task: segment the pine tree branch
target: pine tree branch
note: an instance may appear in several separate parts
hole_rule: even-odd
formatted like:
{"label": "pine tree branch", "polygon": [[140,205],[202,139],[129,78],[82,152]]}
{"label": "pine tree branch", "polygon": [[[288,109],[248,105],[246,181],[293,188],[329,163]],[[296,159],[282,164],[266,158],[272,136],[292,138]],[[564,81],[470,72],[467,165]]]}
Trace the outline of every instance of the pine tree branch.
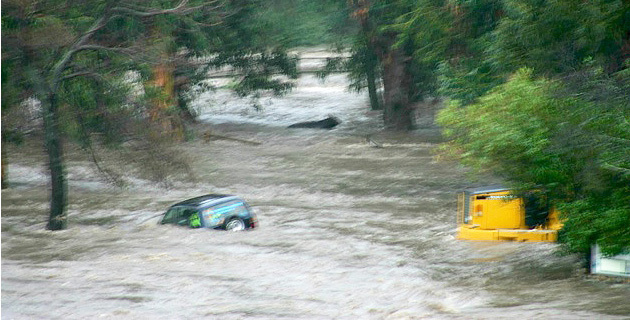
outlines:
{"label": "pine tree branch", "polygon": [[604,163],[601,165],[603,169],[607,169],[624,175],[625,176],[630,176],[630,169],[617,166],[608,163]]}
{"label": "pine tree branch", "polygon": [[630,139],[623,138],[619,137],[612,136],[607,134],[598,134],[597,136],[605,140],[610,141],[614,141],[618,143],[626,144],[630,145]]}
{"label": "pine tree branch", "polygon": [[83,45],[77,48],[76,47],[76,52],[82,51],[85,50],[94,50],[111,51],[121,53],[130,54],[134,52],[129,48],[113,47],[111,47],[92,44],[88,44],[90,45]]}
{"label": "pine tree branch", "polygon": [[62,78],[62,80],[67,80],[72,79],[77,77],[86,76],[90,76],[96,78],[102,77],[98,74],[93,72],[86,71],[84,72],[78,72],[67,75]]}
{"label": "pine tree branch", "polygon": [[102,174],[109,183],[120,187],[124,186],[124,182],[118,173],[102,166],[101,167],[101,162],[94,149],[92,139],[85,125],[86,121],[83,120],[82,113],[80,112],[76,114],[78,121],[77,121],[80,125],[80,132],[83,136],[85,140],[85,145],[82,147],[90,153],[92,161],[96,167],[98,171]]}
{"label": "pine tree branch", "polygon": [[102,16],[91,26],[89,30],[82,35],[62,57],[55,65],[50,77],[52,91],[56,92],[63,77],[61,77],[62,72],[65,70],[75,54],[83,50],[102,50],[115,51],[125,53],[126,49],[87,44],[91,37],[98,31],[104,28],[110,22],[112,18],[121,14],[143,17],[149,17],[166,14],[186,14],[203,8],[210,4],[215,4],[218,0],[212,0],[200,6],[191,7],[187,7],[188,0],[183,0],[175,7],[170,9],[141,11],[125,7],[115,7],[116,0],[112,0],[107,6]]}
{"label": "pine tree branch", "polygon": [[93,71],[77,71],[77,72],[69,74],[63,77],[62,80],[67,80],[79,77],[84,77],[82,76],[90,77],[99,81],[103,82],[107,82],[107,80],[103,75]]}
{"label": "pine tree branch", "polygon": [[76,53],[84,49],[80,48],[83,47],[92,36],[99,30],[105,27],[110,20],[111,14],[107,9],[104,15],[97,20],[91,27],[88,31],[81,36],[78,41],[74,43],[70,49],[63,56],[57,63],[53,69],[51,76],[51,88],[53,92],[56,92],[60,82],[62,79],[61,74],[66,68]]}
{"label": "pine tree branch", "polygon": [[169,14],[187,14],[196,10],[201,9],[205,7],[209,4],[216,3],[217,0],[210,1],[207,3],[199,6],[191,7],[187,7],[188,0],[183,0],[175,7],[170,9],[158,10],[153,10],[149,9],[143,10],[139,9],[135,9],[128,7],[116,7],[111,9],[112,12],[116,12],[134,16],[143,17],[149,17],[158,15]]}

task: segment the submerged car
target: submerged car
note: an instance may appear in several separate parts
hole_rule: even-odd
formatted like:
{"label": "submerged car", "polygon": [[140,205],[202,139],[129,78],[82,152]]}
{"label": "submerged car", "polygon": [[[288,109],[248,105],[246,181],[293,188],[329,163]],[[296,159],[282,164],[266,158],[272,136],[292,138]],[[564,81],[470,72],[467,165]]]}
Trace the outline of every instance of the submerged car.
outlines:
{"label": "submerged car", "polygon": [[196,197],[175,204],[170,207],[160,222],[160,224],[171,224],[196,228],[202,228],[221,229],[231,231],[238,231],[255,228],[259,225],[257,218],[248,204],[242,198],[232,195],[212,194]]}

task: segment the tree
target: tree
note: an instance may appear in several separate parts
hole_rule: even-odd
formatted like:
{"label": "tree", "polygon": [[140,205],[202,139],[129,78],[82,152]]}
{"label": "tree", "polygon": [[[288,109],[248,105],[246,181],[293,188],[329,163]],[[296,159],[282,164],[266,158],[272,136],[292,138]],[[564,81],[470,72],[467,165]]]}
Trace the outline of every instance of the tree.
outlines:
{"label": "tree", "polygon": [[[370,76],[373,69],[372,64],[374,60],[372,54],[377,57],[383,86],[383,122],[387,128],[401,130],[411,130],[415,124],[415,117],[413,103],[421,99],[424,92],[429,91],[422,87],[426,82],[426,73],[423,73],[423,67],[414,63],[411,58],[413,50],[410,42],[405,38],[399,38],[400,34],[399,30],[393,27],[399,17],[414,9],[414,3],[406,1],[361,1],[349,1],[354,17],[358,20],[361,27],[357,38],[367,40],[359,43],[366,43],[361,50],[357,50],[354,54],[367,53],[356,59],[364,61],[362,67],[365,71],[366,76]],[[368,86],[373,86],[368,80]]]}
{"label": "tree", "polygon": [[288,47],[298,47],[328,45],[340,41],[344,42],[348,40],[347,36],[355,26],[350,22],[345,1],[333,0],[321,0],[317,1],[307,0],[269,0],[264,2],[265,5],[257,8],[257,15],[261,19],[257,19],[256,24],[261,31],[268,35],[268,40],[275,43],[281,43]]}
{"label": "tree", "polygon": [[500,73],[494,61],[488,54],[488,49],[493,42],[492,35],[503,14],[501,0],[461,1],[423,0],[416,1],[412,11],[399,16],[392,27],[399,33],[399,40],[411,43],[414,62],[420,66],[424,76],[416,78],[424,79],[423,90],[429,94],[456,99],[465,105],[470,103],[493,87],[503,82],[505,74]]}
{"label": "tree", "polygon": [[624,94],[630,85],[630,78],[620,73],[611,77],[600,70],[586,71],[586,83],[582,78],[582,95],[561,94],[569,89],[562,81],[534,78],[532,70],[522,69],[507,82],[493,89],[476,103],[462,109],[456,102],[440,113],[439,121],[446,129],[445,133],[452,138],[449,149],[455,152],[465,163],[479,171],[488,171],[498,174],[522,190],[534,188],[543,191],[557,208],[564,212],[565,224],[560,238],[571,251],[588,252],[592,243],[599,243],[605,253],[616,254],[630,247],[630,231],[627,226],[630,221],[630,161],[627,156],[630,152],[630,123],[627,118],[630,113],[630,99]]}
{"label": "tree", "polygon": [[[333,71],[348,71],[351,82],[350,88],[360,91],[367,88],[372,110],[383,110],[383,120],[387,128],[399,130],[409,130],[415,128],[415,115],[414,104],[427,96],[435,93],[437,88],[437,79],[434,71],[439,60],[426,58],[413,59],[416,47],[408,24],[421,25],[426,22],[416,16],[412,16],[409,12],[421,12],[424,4],[432,1],[417,2],[400,0],[394,1],[374,1],[358,0],[347,2],[350,14],[357,24],[349,50],[351,56],[347,59],[341,58],[330,59],[320,76],[324,76]],[[378,88],[382,86],[382,100],[378,92]]]}
{"label": "tree", "polygon": [[[235,65],[237,69],[250,71],[240,82],[245,93],[260,88],[281,91],[291,87],[280,80],[272,80],[267,77],[278,69],[291,70],[294,65],[281,50],[256,55],[256,50],[237,52],[246,43],[243,39],[228,41],[233,35],[252,40],[254,32],[238,33],[247,28],[238,24],[246,19],[245,13],[251,13],[252,3],[238,0],[226,1],[182,0],[176,3],[167,0],[145,1],[94,0],[88,1],[57,0],[42,2],[8,1],[3,3],[2,22],[3,112],[5,108],[5,89],[10,95],[8,103],[17,104],[25,97],[33,95],[41,102],[43,111],[43,128],[51,181],[51,202],[48,229],[57,230],[66,228],[67,221],[65,211],[67,199],[67,189],[63,153],[63,141],[67,134],[77,131],[87,146],[90,142],[89,132],[103,130],[112,142],[120,138],[107,129],[125,124],[120,119],[146,120],[151,110],[128,99],[129,81],[126,71],[137,70],[146,83],[152,77],[156,86],[144,86],[148,99],[160,103],[163,112],[177,112],[174,82],[168,54],[182,52],[188,57],[201,57],[215,53],[215,58],[204,62],[205,68],[226,64]],[[163,81],[155,81],[159,70],[164,70]],[[115,117],[114,110],[132,117]],[[214,38],[217,29],[225,34]],[[16,76],[5,82],[8,73]],[[162,119],[165,114],[158,114],[157,118]],[[218,47],[208,46],[219,43]]]}
{"label": "tree", "polygon": [[[587,253],[593,243],[598,243],[606,254],[617,254],[630,247],[630,197],[628,191],[629,180],[630,128],[628,117],[630,113],[628,62],[630,55],[630,3],[622,1],[594,1],[577,5],[570,1],[537,1],[486,0],[482,1],[449,1],[454,26],[445,35],[447,42],[445,58],[439,65],[440,91],[452,99],[450,105],[440,113],[439,119],[451,141],[444,147],[474,169],[498,174],[521,190],[535,188],[543,191],[564,214],[565,224],[559,238],[569,251]],[[418,28],[410,30],[423,42],[427,37]]]}
{"label": "tree", "polygon": [[167,14],[183,15],[202,8],[207,4],[192,7],[184,0],[171,9],[145,8],[131,4],[122,4],[117,1],[97,1],[81,4],[70,1],[54,1],[46,3],[33,3],[29,6],[18,2],[10,4],[9,8],[5,7],[6,17],[13,25],[8,39],[14,52],[15,65],[23,68],[26,76],[22,83],[28,88],[32,90],[42,104],[45,142],[51,181],[51,198],[50,215],[47,228],[51,230],[65,229],[67,222],[65,211],[67,199],[67,191],[63,155],[62,128],[60,107],[69,101],[64,101],[63,89],[67,90],[82,83],[72,83],[74,78],[100,75],[93,70],[84,68],[89,64],[98,64],[99,60],[93,61],[100,54],[106,56],[111,52],[131,52],[127,41],[134,39],[132,34],[123,36],[119,33],[112,33],[116,24],[129,26],[129,21]]}
{"label": "tree", "polygon": [[377,36],[374,23],[369,19],[369,3],[365,2],[354,2],[355,9],[353,16],[358,22],[360,27],[356,35],[352,49],[352,54],[345,68],[350,71],[350,79],[354,80],[351,86],[357,91],[367,87],[370,104],[372,110],[382,110],[383,108],[377,89],[381,81],[379,81],[382,75],[380,71],[380,63],[374,41]]}
{"label": "tree", "polygon": [[[159,41],[166,50],[159,50],[155,52],[167,56],[168,65],[164,64],[165,59],[155,59],[162,62],[158,66],[160,71],[172,70],[168,75],[172,87],[170,95],[173,112],[190,121],[194,121],[195,112],[188,107],[190,101],[209,88],[203,83],[209,70],[215,68],[231,68],[236,76],[234,91],[241,95],[249,95],[261,90],[267,90],[279,95],[291,90],[293,83],[284,79],[278,79],[275,75],[285,75],[289,80],[297,78],[297,59],[287,54],[287,41],[275,35],[276,27],[269,20],[267,9],[268,2],[259,0],[255,1],[231,0],[222,2],[219,12],[198,13],[182,17],[162,16],[155,29],[159,30]],[[283,20],[275,23],[282,24]]]}
{"label": "tree", "polygon": [[577,5],[571,1],[541,1],[533,0],[521,1],[503,0],[504,13],[493,34],[494,43],[488,48],[496,62],[504,71],[510,73],[519,68],[524,67],[532,68],[536,74],[548,76],[571,73],[581,69],[593,59],[609,73],[618,71],[624,68],[624,61],[630,57],[630,19],[628,15],[630,4],[626,1],[609,1],[605,0],[591,1]]}
{"label": "tree", "polygon": [[495,60],[492,55],[490,49],[494,42],[494,32],[504,13],[502,2],[498,0],[485,0],[481,1],[458,1],[450,2],[446,7],[449,13],[450,19],[433,19],[437,22],[452,21],[452,27],[441,25],[441,29],[446,31],[445,35],[443,59],[439,64],[437,70],[440,86],[438,90],[441,95],[460,101],[464,105],[470,104],[496,86],[504,82],[507,74]]}
{"label": "tree", "polygon": [[[322,70],[318,71],[318,77],[323,78],[334,72],[347,72],[350,83],[348,87],[357,92],[367,89],[370,102],[370,106],[372,110],[382,110],[382,105],[380,96],[378,92],[381,82],[380,64],[378,58],[374,49],[369,41],[367,34],[362,34],[355,37],[354,42],[349,50],[350,57],[342,57],[327,58],[326,64]],[[339,53],[344,54],[346,49],[342,45],[335,50]],[[365,29],[361,32],[365,33]]]}

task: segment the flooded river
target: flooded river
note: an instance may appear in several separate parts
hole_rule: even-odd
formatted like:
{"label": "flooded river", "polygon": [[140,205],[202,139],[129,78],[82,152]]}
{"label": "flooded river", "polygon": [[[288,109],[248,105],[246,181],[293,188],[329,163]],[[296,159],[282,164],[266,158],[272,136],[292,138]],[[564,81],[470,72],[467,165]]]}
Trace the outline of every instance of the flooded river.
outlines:
{"label": "flooded river", "polygon": [[[484,319],[630,319],[630,285],[599,282],[582,274],[576,257],[557,255],[556,244],[486,243],[455,240],[456,191],[483,183],[469,181],[465,171],[454,163],[436,161],[433,151],[437,136],[435,130],[426,129],[406,134],[382,132],[380,114],[367,110],[367,96],[346,92],[344,76],[336,75],[323,84],[311,76],[303,76],[296,90],[284,98],[261,97],[259,111],[249,107],[249,101],[237,99],[222,91],[202,97],[198,102],[201,118],[217,133],[263,143],[257,146],[228,140],[196,140],[179,145],[179,152],[190,158],[195,179],[177,178],[168,189],[136,177],[127,177],[128,187],[120,190],[103,182],[89,162],[69,153],[69,230],[57,232],[45,231],[48,197],[43,154],[22,148],[10,147],[12,189],[2,190],[2,319]],[[157,215],[175,201],[211,192],[238,194],[250,202],[259,217],[260,229],[234,233],[157,225]],[[320,119],[332,113],[344,121],[336,130],[285,129],[292,122]],[[374,149],[365,140],[367,134],[383,146]]]}

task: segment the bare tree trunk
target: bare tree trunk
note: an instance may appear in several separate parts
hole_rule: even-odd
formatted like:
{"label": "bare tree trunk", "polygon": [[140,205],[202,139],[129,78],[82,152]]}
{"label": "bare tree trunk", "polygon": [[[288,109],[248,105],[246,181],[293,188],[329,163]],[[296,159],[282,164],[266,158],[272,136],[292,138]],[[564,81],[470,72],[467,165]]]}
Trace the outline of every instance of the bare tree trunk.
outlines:
{"label": "bare tree trunk", "polygon": [[382,108],[379,97],[377,91],[376,78],[376,74],[377,62],[375,56],[370,56],[365,64],[365,70],[367,78],[368,93],[370,101],[371,109],[374,110],[382,110]]}
{"label": "bare tree trunk", "polygon": [[362,25],[363,36],[365,37],[365,43],[363,59],[363,66],[367,81],[367,85],[371,108],[373,110],[382,110],[381,102],[377,92],[377,69],[379,66],[379,62],[377,53],[373,44],[368,37],[370,33],[369,27],[367,22],[363,22]]}
{"label": "bare tree trunk", "polygon": [[49,220],[47,224],[47,229],[52,230],[62,230],[66,228],[67,224],[67,217],[65,211],[67,203],[67,186],[65,176],[63,153],[63,147],[59,119],[58,102],[56,92],[56,86],[47,86],[43,77],[34,70],[27,66],[27,73],[29,77],[34,85],[38,97],[42,104],[43,128],[44,132],[44,142],[49,162],[49,166],[51,186],[50,209]]}
{"label": "bare tree trunk", "polygon": [[51,92],[48,96],[44,110],[44,123],[45,143],[49,159],[49,165],[51,184],[50,214],[47,229],[52,230],[61,230],[66,228],[67,224],[67,216],[65,212],[67,201],[67,186],[65,176],[63,157],[63,147],[59,125],[58,112],[58,101],[55,93]]}
{"label": "bare tree trunk", "polygon": [[401,130],[412,130],[415,124],[413,105],[410,100],[411,77],[407,69],[407,58],[402,49],[389,47],[383,53],[381,59],[383,70],[384,102],[384,112],[383,114],[385,126],[390,129]]}
{"label": "bare tree trunk", "polygon": [[[190,108],[188,104],[186,99],[184,98],[184,94],[186,90],[190,85],[191,81],[189,77],[181,76],[175,77],[174,88],[174,95],[177,99],[178,108],[182,118],[188,123],[195,123],[197,120],[196,115]],[[176,69],[178,66],[176,63]]]}

